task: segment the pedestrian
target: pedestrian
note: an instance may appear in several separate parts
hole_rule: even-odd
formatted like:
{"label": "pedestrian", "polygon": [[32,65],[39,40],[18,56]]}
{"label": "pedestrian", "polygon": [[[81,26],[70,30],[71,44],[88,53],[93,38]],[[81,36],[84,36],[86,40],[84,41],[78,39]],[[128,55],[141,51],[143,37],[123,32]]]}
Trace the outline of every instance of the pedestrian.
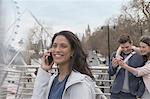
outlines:
{"label": "pedestrian", "polygon": [[[43,54],[41,67],[39,68],[35,82],[32,99],[95,99],[96,95],[95,94],[94,83],[94,78],[89,68],[86,60],[87,56],[84,51],[81,45],[80,41],[75,34],[69,31],[60,31],[53,36],[52,41],[51,48],[44,55]],[[54,63],[58,66],[58,71],[60,71],[56,74],[51,75],[49,72],[51,71],[53,67],[52,67]],[[49,61],[52,60],[52,62]]]}
{"label": "pedestrian", "polygon": [[141,97],[143,95],[145,88],[144,83],[142,79],[142,77],[137,77],[131,73],[124,69],[119,67],[119,61],[122,60],[128,64],[129,66],[137,68],[138,67],[140,67],[144,65],[144,60],[142,56],[138,53],[132,49],[132,41],[129,35],[124,35],[126,34],[122,35],[121,35],[118,40],[119,46],[121,49],[122,50],[120,54],[122,58],[120,58],[116,57],[116,52],[112,53],[111,61],[109,65],[109,68],[108,73],[112,76],[116,75],[115,76],[115,78],[111,88],[111,94],[110,99],[137,99],[137,97]]}
{"label": "pedestrian", "polygon": [[145,86],[145,90],[144,94],[141,99],[150,99],[150,36],[142,36],[140,40],[139,46],[140,44],[140,48],[141,56],[142,54],[146,62],[144,66],[142,67],[135,68],[130,66],[131,65],[129,65],[125,63],[121,60],[119,61],[119,65],[123,68],[127,70],[133,74],[138,77],[141,77],[142,75],[144,82]]}

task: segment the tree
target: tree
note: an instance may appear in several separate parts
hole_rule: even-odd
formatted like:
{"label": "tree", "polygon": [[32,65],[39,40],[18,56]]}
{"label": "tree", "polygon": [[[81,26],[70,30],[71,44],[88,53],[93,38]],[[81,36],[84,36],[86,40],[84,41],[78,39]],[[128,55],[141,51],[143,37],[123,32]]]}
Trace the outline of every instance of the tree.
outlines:
{"label": "tree", "polygon": [[[87,36],[86,34],[84,38],[86,38],[87,37],[86,43],[84,40],[84,44],[86,45],[87,49],[93,49],[97,50],[102,54],[106,56],[108,55],[108,48],[107,44],[108,38],[108,31],[107,29],[108,25],[109,25],[109,31],[110,37],[109,35],[110,47],[110,52],[112,52],[117,49],[118,45],[117,40],[119,36],[119,35],[124,34],[129,34],[133,40],[134,44],[134,45],[138,45],[140,37],[145,34],[149,34],[150,30],[150,2],[146,2],[145,0],[132,0],[128,2],[128,4],[122,6],[121,12],[122,11],[120,15],[114,18],[113,17],[108,20],[107,19],[108,23],[110,23],[101,27],[97,27],[97,28],[92,34],[91,32],[91,36]],[[114,26],[115,23],[115,29],[113,28]]]}

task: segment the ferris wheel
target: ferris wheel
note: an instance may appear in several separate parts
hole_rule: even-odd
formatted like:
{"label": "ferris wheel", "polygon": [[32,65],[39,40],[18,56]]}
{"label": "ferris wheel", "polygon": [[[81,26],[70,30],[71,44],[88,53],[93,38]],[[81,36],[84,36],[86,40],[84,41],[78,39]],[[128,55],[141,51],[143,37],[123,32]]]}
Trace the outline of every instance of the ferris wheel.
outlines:
{"label": "ferris wheel", "polygon": [[[7,23],[8,25],[6,26],[7,28],[4,33],[7,35],[5,40],[3,44],[5,45],[4,54],[3,52],[4,60],[4,66],[2,68],[4,68],[11,67],[12,63],[17,59],[17,62],[19,58],[20,60],[19,59],[20,64],[22,62],[23,64],[21,65],[27,64],[25,60],[26,57],[24,57],[24,56],[21,52],[25,45],[27,40],[28,41],[31,40],[27,38],[26,39],[25,34],[28,33],[23,30],[31,30],[28,27],[24,29],[26,20],[25,18],[26,18],[25,14],[27,13],[29,16],[30,17],[32,18],[33,22],[29,24],[33,24],[34,26],[35,22],[37,26],[38,24],[39,30],[34,31],[30,34],[32,38],[37,36],[38,40],[43,39],[43,35],[45,35],[45,37],[52,38],[52,37],[45,28],[38,20],[33,14],[32,12],[24,8],[20,3],[22,1],[16,0],[3,0],[4,4],[9,4],[8,10],[9,9],[12,11],[9,11],[6,17],[7,19]],[[1,77],[0,78],[0,86],[3,85],[4,82],[7,77],[8,73],[4,73],[0,72]],[[4,69],[1,68],[0,66],[0,71]],[[28,51],[26,48],[25,51]],[[29,25],[28,23],[27,25]],[[26,56],[28,55],[24,55]],[[28,56],[27,58],[29,58]],[[12,14],[14,15],[11,15]],[[42,36],[39,36],[40,35]],[[42,42],[43,44],[43,41]],[[20,54],[21,53],[21,56]]]}
{"label": "ferris wheel", "polygon": [[[5,32],[6,32],[5,46],[6,45],[8,47],[13,47],[14,45],[18,45],[16,44],[18,40],[22,41],[24,41],[19,38],[17,38],[17,35],[21,34],[19,32],[19,28],[20,30],[21,26],[20,24],[22,20],[21,17],[24,13],[25,12],[20,5],[18,1],[20,0],[6,0],[5,3],[6,1],[11,5],[7,6],[10,7],[6,9],[9,9],[8,12],[9,13],[11,14],[9,19],[10,20],[7,20],[11,22],[7,22],[7,26],[6,26],[7,28]],[[8,15],[5,17],[8,19]],[[23,45],[23,42],[19,43],[21,44],[22,43]]]}
{"label": "ferris wheel", "polygon": [[[9,23],[8,27],[6,31],[7,37],[5,41],[5,46],[7,46],[7,52],[8,54],[4,56],[8,56],[8,60],[7,61],[9,60],[8,64],[11,64],[13,60],[14,59],[16,58],[20,51],[25,50],[27,51],[29,49],[26,49],[27,44],[36,43],[41,45],[41,49],[40,47],[42,53],[44,52],[44,48],[45,50],[51,42],[50,42],[52,37],[45,27],[34,15],[31,11],[24,7],[23,3],[19,0],[6,0],[9,1],[11,8],[8,8],[12,10],[10,11],[13,12],[13,17],[11,21],[12,22],[7,22]],[[15,50],[16,53],[12,55],[10,54],[12,53],[11,50]],[[35,28],[31,29],[34,31],[28,31],[33,27]],[[29,21],[26,19],[30,19]],[[37,42],[34,42],[35,41]]]}

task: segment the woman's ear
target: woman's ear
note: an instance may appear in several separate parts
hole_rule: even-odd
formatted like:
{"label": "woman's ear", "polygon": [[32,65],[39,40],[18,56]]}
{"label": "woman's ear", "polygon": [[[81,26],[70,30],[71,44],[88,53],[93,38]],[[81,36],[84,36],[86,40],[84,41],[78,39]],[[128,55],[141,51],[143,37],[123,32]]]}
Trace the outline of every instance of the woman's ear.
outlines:
{"label": "woman's ear", "polygon": [[73,57],[74,51],[75,50],[72,50],[70,58],[71,57]]}
{"label": "woman's ear", "polygon": [[133,41],[131,41],[131,45],[133,46]]}

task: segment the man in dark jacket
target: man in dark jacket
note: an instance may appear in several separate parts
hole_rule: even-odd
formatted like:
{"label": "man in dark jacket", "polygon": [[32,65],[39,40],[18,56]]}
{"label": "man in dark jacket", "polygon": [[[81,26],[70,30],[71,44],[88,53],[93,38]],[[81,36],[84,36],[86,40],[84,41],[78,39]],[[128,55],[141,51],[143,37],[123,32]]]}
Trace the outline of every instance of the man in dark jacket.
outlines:
{"label": "man in dark jacket", "polygon": [[[109,75],[114,76],[115,74],[115,78],[113,84],[111,88],[111,94],[110,98],[113,99],[137,99],[137,97],[141,97],[143,95],[145,88],[144,83],[141,77],[137,77],[135,76],[131,73],[124,69],[119,67],[118,63],[119,59],[116,57],[115,53],[113,53],[111,59],[109,66],[109,71],[108,69]],[[121,35],[118,40],[118,41],[120,45],[121,51],[122,49],[121,55],[123,59],[123,60],[131,55],[130,56],[127,61],[126,63],[130,66],[135,67],[135,68],[140,67],[144,65],[144,61],[142,56],[137,52],[136,53],[132,48],[132,42],[129,36],[127,35]],[[134,54],[131,53],[133,53],[134,51]]]}

